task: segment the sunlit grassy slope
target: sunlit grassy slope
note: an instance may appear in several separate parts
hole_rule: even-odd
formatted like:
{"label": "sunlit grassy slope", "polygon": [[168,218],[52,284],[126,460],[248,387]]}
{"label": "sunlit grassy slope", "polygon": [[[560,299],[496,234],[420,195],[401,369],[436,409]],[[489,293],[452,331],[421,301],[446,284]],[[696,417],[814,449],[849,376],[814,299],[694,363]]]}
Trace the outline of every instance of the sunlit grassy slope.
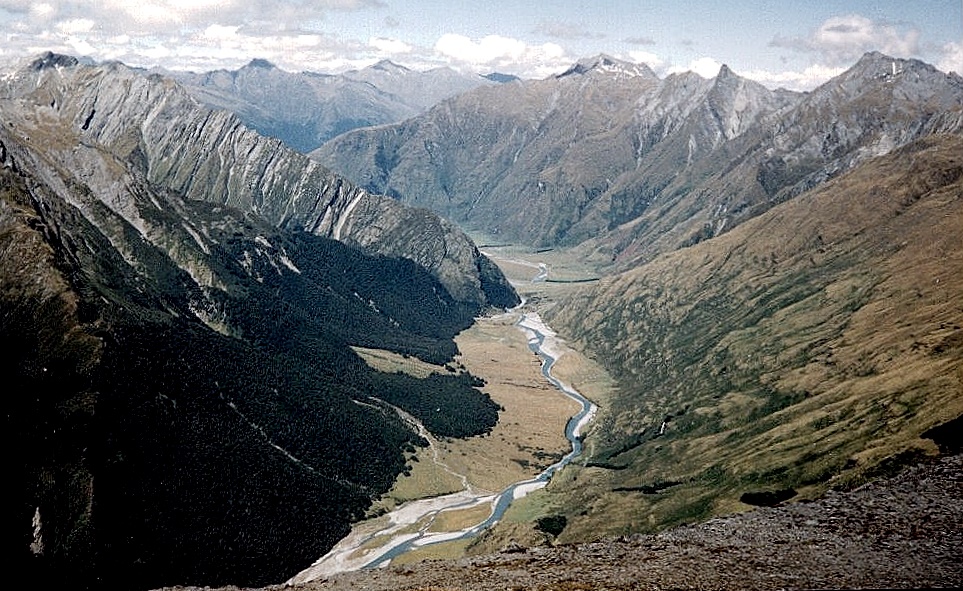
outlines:
{"label": "sunlit grassy slope", "polygon": [[589,351],[619,379],[620,393],[603,409],[587,441],[589,453],[582,466],[566,471],[550,486],[569,521],[560,541],[655,529],[716,514],[745,509],[743,493],[782,493],[797,499],[815,496],[832,487],[851,487],[937,449],[921,433],[963,414],[963,140],[958,137],[934,137],[872,161],[717,238],[667,255],[650,263],[582,289],[545,315],[551,325]]}

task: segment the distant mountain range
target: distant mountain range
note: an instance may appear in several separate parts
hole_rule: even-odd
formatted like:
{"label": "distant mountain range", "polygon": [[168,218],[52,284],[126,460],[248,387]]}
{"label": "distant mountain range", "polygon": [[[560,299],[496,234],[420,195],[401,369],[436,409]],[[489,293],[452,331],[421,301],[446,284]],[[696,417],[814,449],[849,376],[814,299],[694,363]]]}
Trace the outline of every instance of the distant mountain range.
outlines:
{"label": "distant mountain range", "polygon": [[418,71],[384,60],[366,68],[335,75],[308,72],[294,73],[282,70],[265,60],[256,59],[236,71],[219,70],[205,73],[171,72],[164,73],[182,83],[194,97],[210,107],[229,110],[237,115],[244,124],[264,135],[279,139],[292,148],[306,154],[336,135],[356,128],[398,122],[421,113],[442,100],[473,88],[506,80],[499,77],[492,78],[460,73],[447,67]]}
{"label": "distant mountain range", "polygon": [[405,203],[427,207],[466,227],[540,247],[571,246],[591,240],[597,253],[628,265],[722,233],[771,207],[867,160],[932,133],[953,133],[961,130],[962,79],[918,61],[895,59],[876,53],[866,55],[853,68],[809,93],[775,92],[737,75],[725,66],[709,81],[689,72],[660,79],[646,67],[603,56],[581,61],[557,77],[468,91],[402,123],[346,133],[326,143],[311,155],[372,191],[390,195]]}
{"label": "distant mountain range", "polygon": [[454,359],[454,336],[487,308],[511,306],[520,301],[499,270],[457,228],[425,210],[412,210],[390,199],[369,194],[274,140],[250,131],[232,114],[202,107],[174,80],[116,64],[82,65],[69,56],[46,54],[0,84],[0,301],[8,442],[21,450],[3,460],[12,500],[2,546],[22,576],[77,588],[148,588],[181,582],[265,584],[282,580],[322,555],[405,467],[405,451],[424,444],[390,404],[415,415],[435,434],[456,437],[487,432],[497,420],[498,406],[476,388],[478,379],[456,369],[424,379],[373,372],[348,346],[378,347],[443,365]]}

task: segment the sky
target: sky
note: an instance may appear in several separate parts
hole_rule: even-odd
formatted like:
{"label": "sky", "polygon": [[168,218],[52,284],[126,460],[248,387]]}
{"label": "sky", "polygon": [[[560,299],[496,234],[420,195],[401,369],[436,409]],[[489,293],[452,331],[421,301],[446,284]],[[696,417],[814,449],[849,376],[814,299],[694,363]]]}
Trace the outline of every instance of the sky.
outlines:
{"label": "sky", "polygon": [[604,53],[617,58],[649,65],[661,76],[687,69],[711,78],[723,62],[740,75],[773,87],[807,91],[854,64],[864,52],[876,50],[894,57],[922,59],[944,71],[963,74],[963,0],[827,0],[812,2],[799,0],[687,1],[679,0],[592,0],[452,2],[429,0],[0,0],[0,68],[9,70],[47,50],[103,61],[118,60],[133,66],[202,71],[239,68],[254,58],[266,59],[285,70],[333,73],[362,68],[385,58],[418,71],[443,66],[483,74],[501,72],[527,78],[543,78],[565,70],[578,59]]}

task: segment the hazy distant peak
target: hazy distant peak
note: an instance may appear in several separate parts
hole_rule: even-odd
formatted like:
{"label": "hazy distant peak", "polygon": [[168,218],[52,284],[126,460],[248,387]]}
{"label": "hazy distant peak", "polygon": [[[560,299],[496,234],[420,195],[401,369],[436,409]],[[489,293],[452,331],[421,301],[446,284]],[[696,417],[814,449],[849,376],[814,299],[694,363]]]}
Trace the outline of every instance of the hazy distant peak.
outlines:
{"label": "hazy distant peak", "polygon": [[649,67],[644,64],[636,64],[615,58],[606,54],[599,54],[593,57],[581,59],[566,71],[556,77],[561,78],[574,75],[580,75],[592,72],[614,73],[619,75],[655,77],[655,75]]}
{"label": "hazy distant peak", "polygon": [[484,78],[493,82],[500,83],[506,83],[520,80],[519,76],[497,72],[493,72],[482,76]]}
{"label": "hazy distant peak", "polygon": [[273,63],[265,59],[259,58],[254,58],[248,63],[246,67],[250,68],[273,69],[276,67]]}
{"label": "hazy distant peak", "polygon": [[368,69],[382,71],[388,73],[397,73],[402,74],[410,72],[410,70],[404,66],[398,64],[388,59],[383,59],[369,67]]}

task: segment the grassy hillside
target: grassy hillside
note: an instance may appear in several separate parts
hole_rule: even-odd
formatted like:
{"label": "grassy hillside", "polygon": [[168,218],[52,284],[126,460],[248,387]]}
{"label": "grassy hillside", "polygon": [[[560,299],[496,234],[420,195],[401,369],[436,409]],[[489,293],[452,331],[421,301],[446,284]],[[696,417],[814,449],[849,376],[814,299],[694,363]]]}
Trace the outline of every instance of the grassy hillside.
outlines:
{"label": "grassy hillside", "polygon": [[560,541],[646,530],[784,499],[812,497],[831,487],[851,487],[937,449],[922,433],[963,414],[963,145],[960,137],[934,137],[879,158],[722,236],[676,252],[582,290],[545,315],[552,326],[590,351],[620,380],[620,394],[603,409],[586,443],[590,454],[583,467],[564,472],[550,489],[564,492],[557,501],[569,519]]}

